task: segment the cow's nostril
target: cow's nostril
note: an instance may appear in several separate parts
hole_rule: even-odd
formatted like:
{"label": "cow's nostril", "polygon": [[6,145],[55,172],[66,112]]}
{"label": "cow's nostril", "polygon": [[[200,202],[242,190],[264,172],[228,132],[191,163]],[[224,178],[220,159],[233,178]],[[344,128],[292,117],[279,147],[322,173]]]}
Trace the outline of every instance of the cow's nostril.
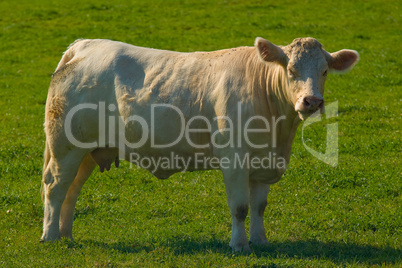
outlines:
{"label": "cow's nostril", "polygon": [[318,108],[321,109],[324,107],[324,100],[321,100],[319,105]]}
{"label": "cow's nostril", "polygon": [[310,105],[310,102],[309,102],[307,97],[303,99],[303,104],[307,107],[311,106]]}
{"label": "cow's nostril", "polygon": [[315,110],[323,108],[324,102],[324,100],[316,97],[306,97],[304,98],[303,99],[303,105],[304,105],[306,109],[313,110]]}

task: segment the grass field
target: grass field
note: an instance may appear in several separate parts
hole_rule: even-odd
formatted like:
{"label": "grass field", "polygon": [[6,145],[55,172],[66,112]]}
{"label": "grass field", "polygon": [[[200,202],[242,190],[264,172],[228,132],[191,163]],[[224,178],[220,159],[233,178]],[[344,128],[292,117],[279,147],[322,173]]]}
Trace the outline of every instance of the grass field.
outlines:
{"label": "grass field", "polygon": [[[184,267],[195,266],[208,267],[402,267],[402,172],[401,141],[402,87],[401,80],[402,4],[397,1],[374,0],[360,1],[265,1],[259,0],[217,1],[208,0],[88,1],[2,0],[0,4],[0,267],[114,267],[127,266],[150,267],[161,266]],[[103,174],[97,169],[84,187],[77,205],[74,225],[75,243],[65,240],[53,243],[39,244],[42,228],[43,208],[40,196],[41,171],[45,137],[43,131],[44,107],[51,75],[67,46],[77,38],[102,38],[122,41],[141,46],[181,51],[207,51],[252,44],[259,35],[278,45],[286,45],[297,37],[309,36],[317,38],[330,52],[346,48],[357,50],[362,58],[354,70],[344,75],[330,75],[326,85],[326,102],[339,101],[339,117],[330,120],[339,124],[339,166],[332,167],[321,162],[308,153],[303,145],[300,130],[295,139],[290,165],[281,181],[271,187],[265,218],[269,247],[253,247],[250,255],[233,254],[229,247],[231,222],[221,172],[213,171],[177,174],[169,180],[159,181],[148,173],[123,163],[122,167]],[[321,151],[325,150],[326,121],[311,126],[303,135],[308,145]]]}

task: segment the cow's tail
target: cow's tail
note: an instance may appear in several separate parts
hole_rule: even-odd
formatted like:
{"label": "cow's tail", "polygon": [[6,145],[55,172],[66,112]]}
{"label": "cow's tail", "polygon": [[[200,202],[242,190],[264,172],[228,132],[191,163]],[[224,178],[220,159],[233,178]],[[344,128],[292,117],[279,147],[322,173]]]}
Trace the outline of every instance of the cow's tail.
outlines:
{"label": "cow's tail", "polygon": [[66,51],[64,53],[61,60],[56,68],[55,72],[57,72],[59,70],[69,62],[72,60],[76,53],[77,45],[79,43],[83,41],[85,41],[85,39],[78,39],[71,44],[70,44]]}
{"label": "cow's tail", "polygon": [[[46,142],[44,154],[44,162],[42,174],[44,174],[47,167],[50,161],[51,156],[49,148],[48,143]],[[44,198],[44,181],[42,177],[41,184],[41,195],[42,201],[43,203],[45,199]]]}

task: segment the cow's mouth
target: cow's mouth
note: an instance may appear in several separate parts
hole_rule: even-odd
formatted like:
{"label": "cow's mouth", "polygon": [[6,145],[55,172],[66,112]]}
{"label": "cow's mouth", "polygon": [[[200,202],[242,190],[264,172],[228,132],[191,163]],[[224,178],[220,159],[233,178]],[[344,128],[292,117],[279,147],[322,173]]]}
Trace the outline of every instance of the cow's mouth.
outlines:
{"label": "cow's mouth", "polygon": [[324,113],[325,112],[324,107],[320,107],[320,108],[314,111],[309,110],[305,111],[297,111],[299,118],[303,121],[310,117],[314,117]]}
{"label": "cow's mouth", "polygon": [[301,120],[303,121],[305,120],[312,115],[317,113],[317,111],[312,113],[310,112],[311,113],[307,112],[304,112],[298,111],[298,115]]}

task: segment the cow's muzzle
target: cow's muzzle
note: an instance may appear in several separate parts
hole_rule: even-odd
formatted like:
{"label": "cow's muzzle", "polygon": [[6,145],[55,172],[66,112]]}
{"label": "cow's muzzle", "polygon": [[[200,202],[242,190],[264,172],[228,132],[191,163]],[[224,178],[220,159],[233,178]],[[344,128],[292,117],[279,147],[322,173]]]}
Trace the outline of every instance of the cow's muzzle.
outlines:
{"label": "cow's muzzle", "polygon": [[297,111],[301,120],[305,120],[307,117],[316,112],[319,111],[322,113],[324,112],[324,99],[319,97],[313,96],[306,96],[299,99],[295,107],[296,113]]}

